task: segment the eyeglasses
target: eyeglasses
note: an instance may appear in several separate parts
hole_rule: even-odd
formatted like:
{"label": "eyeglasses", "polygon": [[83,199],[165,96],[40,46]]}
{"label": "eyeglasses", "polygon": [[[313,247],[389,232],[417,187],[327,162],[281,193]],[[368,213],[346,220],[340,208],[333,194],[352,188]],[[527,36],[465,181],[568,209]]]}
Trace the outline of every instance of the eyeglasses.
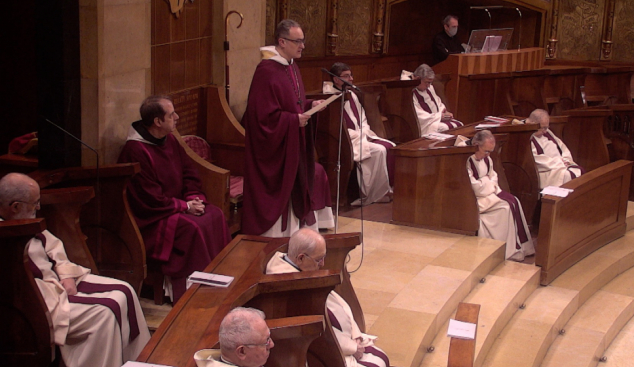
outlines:
{"label": "eyeglasses", "polygon": [[326,255],[325,255],[319,259],[315,259],[313,258],[309,255],[304,253],[304,255],[305,255],[315,262],[316,263],[318,264],[326,262],[325,261]]}
{"label": "eyeglasses", "polygon": [[294,43],[299,46],[300,44],[304,44],[305,46],[306,40],[304,39],[295,39],[295,40],[283,37],[282,37],[283,39]]}
{"label": "eyeglasses", "polygon": [[339,78],[345,79],[349,79],[353,77],[352,73],[348,74],[340,75]]}
{"label": "eyeglasses", "polygon": [[40,206],[41,202],[39,198],[35,203],[28,202],[22,201],[17,200],[10,203],[10,206],[14,204],[15,203],[20,203],[32,205],[36,207]]}
{"label": "eyeglasses", "polygon": [[266,339],[265,343],[253,344],[242,344],[245,346],[249,347],[262,346],[267,347],[271,345],[272,340],[270,336]]}

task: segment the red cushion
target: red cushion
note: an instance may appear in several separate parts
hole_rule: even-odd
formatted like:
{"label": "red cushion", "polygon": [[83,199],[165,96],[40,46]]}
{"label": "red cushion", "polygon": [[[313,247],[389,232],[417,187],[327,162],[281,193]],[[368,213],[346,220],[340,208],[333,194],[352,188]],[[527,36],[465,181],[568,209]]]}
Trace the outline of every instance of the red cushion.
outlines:
{"label": "red cushion", "polygon": [[182,137],[183,141],[196,153],[202,158],[207,161],[211,161],[211,154],[209,145],[205,140],[200,137],[193,135],[186,135]]}
{"label": "red cushion", "polygon": [[237,198],[243,194],[243,177],[241,176],[230,176],[230,197],[233,198]]}

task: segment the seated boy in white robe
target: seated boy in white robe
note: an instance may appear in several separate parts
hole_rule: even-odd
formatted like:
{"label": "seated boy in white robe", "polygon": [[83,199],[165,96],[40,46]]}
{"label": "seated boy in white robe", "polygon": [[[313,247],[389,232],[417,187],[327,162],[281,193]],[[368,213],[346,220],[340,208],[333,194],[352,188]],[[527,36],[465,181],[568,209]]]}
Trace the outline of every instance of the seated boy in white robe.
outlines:
{"label": "seated boy in white robe", "polygon": [[574,162],[571,153],[567,147],[553,132],[549,130],[549,124],[550,120],[548,112],[542,109],[536,109],[531,113],[526,122],[540,125],[540,129],[531,136],[531,147],[539,175],[540,188],[551,186],[560,186],[574,178],[581,176],[585,172],[583,168]]}
{"label": "seated boy in white robe", "polygon": [[[326,305],[330,321],[340,347],[345,357],[345,362],[347,367],[375,365],[381,367],[389,367],[389,359],[383,351],[374,345],[375,336],[362,333],[355,321],[351,310],[346,301],[333,290],[328,297]],[[324,265],[326,254],[326,244],[324,238],[317,232],[306,228],[298,231],[291,237],[288,247],[288,254],[276,252],[267,265],[266,274],[275,274],[304,271],[316,271]]]}
{"label": "seated boy in white robe", "polygon": [[517,261],[523,261],[525,256],[534,255],[535,251],[529,229],[526,222],[520,202],[516,197],[509,193],[501,190],[498,184],[498,176],[493,167],[493,161],[489,156],[495,148],[495,138],[489,130],[482,130],[477,133],[472,140],[472,144],[478,147],[478,151],[467,160],[466,166],[472,187],[476,197],[480,215],[480,224],[477,236],[495,239],[506,242],[506,259]]}
{"label": "seated boy in white robe", "polygon": [[[54,343],[60,346],[61,354],[65,365],[69,367],[91,366],[98,367],[119,367],[127,361],[136,359],[150,338],[146,322],[134,289],[127,283],[115,279],[89,274],[90,270],[69,261],[65,252],[62,242],[47,230],[32,239],[27,245],[29,260],[29,267],[50,313],[53,329]],[[10,220],[35,218],[36,212],[40,205],[40,190],[38,184],[26,175],[11,173],[0,179],[0,220]]]}

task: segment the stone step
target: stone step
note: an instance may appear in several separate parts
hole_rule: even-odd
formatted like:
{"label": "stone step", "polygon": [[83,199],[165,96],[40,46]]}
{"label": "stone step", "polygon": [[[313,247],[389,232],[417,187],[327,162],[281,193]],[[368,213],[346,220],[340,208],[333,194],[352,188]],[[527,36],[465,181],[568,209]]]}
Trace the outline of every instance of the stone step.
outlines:
{"label": "stone step", "polygon": [[[606,359],[603,365],[606,367],[619,367],[632,366],[634,359],[634,319],[630,319],[625,326],[621,329],[616,337],[609,346],[607,350],[603,353]],[[634,298],[634,268],[631,268],[616,278],[602,289],[604,291],[629,297]]]}
{"label": "stone step", "polygon": [[[565,365],[576,366],[595,366],[616,336],[634,314],[634,297],[620,294],[625,281],[634,282],[634,272],[626,271],[596,293],[582,305],[565,326],[565,333],[555,339],[543,361],[542,367],[552,367]],[[617,290],[615,294],[607,289]],[[612,283],[619,283],[614,287]]]}
{"label": "stone step", "polygon": [[[503,328],[517,310],[525,301],[529,295],[533,293],[539,284],[539,268],[532,265],[523,264],[510,261],[505,261],[485,277],[486,282],[477,285],[464,301],[481,305],[478,323],[474,366],[480,367],[491,346]],[[448,323],[447,321],[440,329],[433,343],[434,351],[425,356],[421,365],[425,367],[445,367],[447,363],[450,339],[446,334]]]}
{"label": "stone step", "polygon": [[[368,333],[381,336],[376,344],[386,352],[392,365],[405,366],[419,366],[425,353],[442,326],[457,308],[458,303],[464,299],[480,281],[484,277],[504,261],[504,242],[476,237],[458,237],[456,242],[436,256],[404,285],[396,283],[394,287],[401,289],[382,307],[370,306],[376,316],[373,321]],[[355,275],[352,276],[352,281],[367,318],[366,304],[372,304],[371,298],[388,297],[389,289],[371,289],[372,284],[368,284],[367,279],[393,276],[392,274],[401,271],[400,265],[396,262],[390,263],[391,268],[377,274],[375,267],[362,268],[359,272],[366,271],[374,272],[370,277],[368,274],[355,281]],[[376,262],[383,262],[386,256],[377,252],[381,249],[374,249],[371,254],[377,254]],[[417,242],[433,247],[424,235],[418,238]],[[434,231],[427,231],[429,236],[433,236]]]}
{"label": "stone step", "polygon": [[570,268],[548,286],[539,288],[526,300],[526,308],[516,312],[494,343],[482,365],[488,367],[525,366],[539,366],[556,337],[579,308],[598,291],[617,276],[630,268],[634,265],[634,232],[628,232],[625,236],[603,247]]}

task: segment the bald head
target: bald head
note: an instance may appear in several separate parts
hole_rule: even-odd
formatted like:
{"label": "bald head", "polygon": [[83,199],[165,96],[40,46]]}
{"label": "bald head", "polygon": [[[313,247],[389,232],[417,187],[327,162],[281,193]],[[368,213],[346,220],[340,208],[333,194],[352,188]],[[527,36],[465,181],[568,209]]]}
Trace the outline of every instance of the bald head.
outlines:
{"label": "bald head", "polygon": [[6,220],[19,219],[35,218],[36,209],[39,209],[40,191],[39,185],[32,178],[20,173],[9,173],[0,179],[0,217]]}
{"label": "bald head", "polygon": [[291,236],[288,247],[288,257],[303,271],[317,270],[323,266],[326,253],[326,246],[325,239],[317,232],[311,229],[306,228],[302,228]]}

